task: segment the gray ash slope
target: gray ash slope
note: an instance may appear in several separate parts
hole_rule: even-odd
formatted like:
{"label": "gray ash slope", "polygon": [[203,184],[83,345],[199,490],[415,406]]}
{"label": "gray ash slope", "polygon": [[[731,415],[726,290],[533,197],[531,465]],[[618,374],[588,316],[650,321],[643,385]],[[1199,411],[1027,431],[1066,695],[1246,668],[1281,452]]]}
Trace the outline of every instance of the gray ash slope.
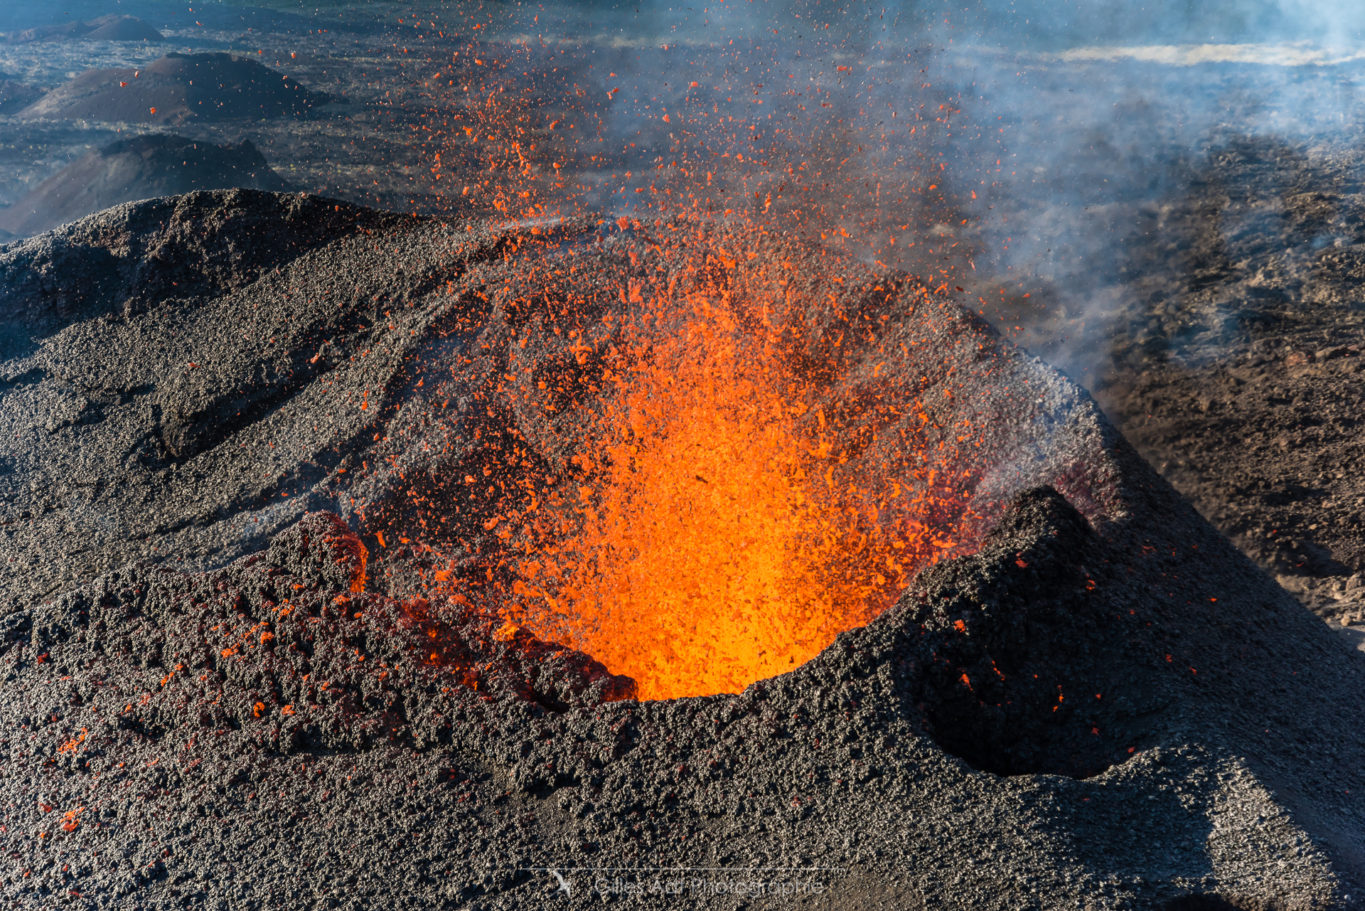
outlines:
{"label": "gray ash slope", "polygon": [[[564,228],[543,239],[370,212],[315,198],[239,191],[201,194],[122,207],[0,251],[3,505],[0,779],[7,857],[2,894],[19,907],[597,907],[593,881],[651,889],[657,867],[737,868],[720,879],[792,878],[772,868],[818,868],[825,892],[776,898],[618,893],[620,905],[1032,908],[1354,908],[1365,893],[1365,776],[1360,767],[1365,669],[1317,620],[1257,571],[1142,462],[1074,385],[1001,341],[947,298],[913,299],[895,279],[806,254],[810,299],[834,295],[915,353],[892,370],[918,388],[938,449],[971,468],[974,551],[923,571],[894,608],[793,672],[731,695],[662,702],[607,701],[629,686],[582,654],[493,632],[494,617],[418,597],[407,586],[420,549],[380,544],[416,527],[445,543],[477,536],[487,508],[446,479],[480,476],[514,445],[531,449],[535,471],[555,475],[576,437],[572,419],[547,423],[533,401],[497,394],[508,372],[574,389],[573,329],[590,334],[603,315],[554,308],[555,290],[529,298],[519,245],[571,241],[587,251],[574,280],[598,287],[605,312],[638,262],[658,255],[646,227],[607,233]],[[886,365],[871,348],[846,355],[839,394],[865,389]],[[952,450],[964,424],[979,428],[982,446]],[[575,887],[567,897],[543,868],[561,869]]]}
{"label": "gray ash slope", "polygon": [[165,39],[161,32],[143,20],[129,15],[110,14],[86,21],[75,21],[54,25],[34,27],[11,33],[5,39],[10,43],[75,40],[100,41],[143,41],[158,42]]}

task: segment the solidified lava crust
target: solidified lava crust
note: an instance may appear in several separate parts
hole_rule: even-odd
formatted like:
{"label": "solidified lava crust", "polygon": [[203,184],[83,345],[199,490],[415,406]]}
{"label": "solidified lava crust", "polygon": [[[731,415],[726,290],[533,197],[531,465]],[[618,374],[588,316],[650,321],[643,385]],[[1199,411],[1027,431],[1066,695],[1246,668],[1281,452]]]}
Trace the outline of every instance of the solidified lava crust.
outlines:
{"label": "solidified lava crust", "polygon": [[[310,197],[232,191],[128,205],[0,251],[0,535],[7,559],[0,567],[0,825],[7,854],[0,891],[19,907],[518,907],[627,905],[737,907],[736,882],[803,890],[794,900],[833,907],[1353,908],[1365,891],[1361,661],[1227,543],[1142,462],[1076,386],[1006,343],[946,296],[914,293],[915,283],[769,238],[744,236],[750,250],[796,256],[809,293],[881,328],[839,355],[823,404],[867,400],[868,391],[915,390],[914,436],[916,451],[943,461],[932,485],[954,544],[908,579],[899,601],[793,670],[730,694],[646,702],[594,657],[534,637],[479,597],[429,583],[436,576],[497,582],[506,505],[473,494],[528,479],[573,490],[586,475],[566,468],[596,409],[594,359],[573,354],[643,268],[670,268],[661,226],[565,227],[537,236],[382,215]],[[601,309],[517,310],[528,269],[568,257]],[[507,373],[534,381],[549,371],[562,379],[554,420],[507,393]],[[843,451],[869,469],[888,463],[899,437],[882,434]],[[840,339],[817,322],[809,339]]]}

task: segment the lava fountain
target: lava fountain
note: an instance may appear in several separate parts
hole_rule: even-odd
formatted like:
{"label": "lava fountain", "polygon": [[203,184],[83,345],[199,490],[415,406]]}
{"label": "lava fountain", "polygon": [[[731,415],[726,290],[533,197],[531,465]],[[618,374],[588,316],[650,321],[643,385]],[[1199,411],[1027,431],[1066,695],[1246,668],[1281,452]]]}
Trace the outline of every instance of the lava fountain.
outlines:
{"label": "lava fountain", "polygon": [[[605,306],[601,289],[563,292],[552,316],[508,345],[523,351],[531,334],[560,340],[569,368],[552,377],[508,370],[501,393],[543,422],[558,411],[577,413],[571,444],[562,438],[538,449],[571,449],[564,472],[518,481],[516,504],[484,523],[497,534],[501,580],[489,599],[514,627],[572,646],[636,681],[640,698],[654,699],[740,691],[749,683],[793,669],[816,655],[844,630],[863,625],[891,605],[914,572],[959,548],[953,528],[966,514],[966,472],[945,471],[944,440],[931,452],[922,431],[932,422],[916,398],[925,380],[888,368],[888,346],[906,349],[901,310],[930,293],[905,277],[871,284],[848,296],[831,293],[843,280],[831,254],[789,249],[746,228],[674,220],[647,228],[624,220],[608,238],[580,250],[569,243],[527,273],[570,275],[593,272],[589,260],[614,247],[628,277]],[[509,293],[503,310],[522,314],[547,305]],[[812,282],[812,267],[827,276]]]}

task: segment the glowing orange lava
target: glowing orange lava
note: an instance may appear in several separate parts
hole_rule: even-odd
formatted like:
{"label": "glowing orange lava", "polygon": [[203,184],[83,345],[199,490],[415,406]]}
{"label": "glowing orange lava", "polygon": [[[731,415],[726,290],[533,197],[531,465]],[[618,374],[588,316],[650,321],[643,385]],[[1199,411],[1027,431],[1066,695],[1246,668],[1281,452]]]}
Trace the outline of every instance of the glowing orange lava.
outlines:
{"label": "glowing orange lava", "polygon": [[850,459],[847,429],[825,414],[826,383],[802,379],[794,368],[793,341],[811,304],[793,292],[796,266],[759,261],[743,264],[715,249],[692,256],[691,266],[656,286],[632,287],[622,371],[612,375],[594,442],[575,458],[584,475],[568,499],[567,518],[529,537],[536,543],[513,565],[519,576],[507,613],[542,638],[569,643],[637,682],[641,699],[740,691],[751,682],[793,669],[816,655],[842,631],[866,623],[891,603],[912,573],[953,544],[929,532],[927,495]]}
{"label": "glowing orange lava", "polygon": [[[527,335],[511,341],[504,387],[482,405],[505,405],[552,437],[577,397],[554,378],[529,381],[537,357],[555,349],[563,327],[592,398],[591,432],[572,431],[574,455],[568,475],[490,480],[487,496],[503,500],[483,524],[498,553],[479,553],[478,572],[442,571],[436,588],[462,598],[476,585],[480,604],[544,639],[571,645],[635,681],[644,700],[734,691],[805,663],[846,630],[866,623],[890,606],[914,573],[957,546],[945,533],[962,516],[963,477],[949,478],[954,445],[964,445],[972,429],[919,437],[930,421],[918,400],[921,377],[881,374],[884,363],[908,363],[907,338],[890,339],[897,322],[840,312],[840,302],[858,308],[873,294],[911,299],[927,289],[853,289],[811,281],[828,263],[754,252],[752,235],[791,226],[834,246],[871,212],[828,188],[856,184],[843,164],[860,158],[799,137],[834,135],[801,101],[789,111],[794,129],[776,129],[773,110],[723,118],[697,80],[663,118],[669,150],[638,170],[609,146],[613,88],[603,103],[565,71],[538,93],[509,79],[505,91],[463,89],[452,123],[433,126],[429,141],[449,147],[449,165],[438,155],[431,173],[513,236],[505,256],[519,256],[518,231],[543,239],[560,213],[576,211],[591,224],[604,197],[667,224],[647,244],[669,245],[647,266],[632,252],[611,301],[570,300],[584,312],[610,311],[591,332],[568,318],[523,358]],[[910,208],[916,187],[885,185],[899,219]],[[883,226],[862,231],[884,255],[896,241]],[[513,474],[537,444],[518,444],[501,465]],[[544,292],[534,300],[508,303],[507,311],[542,313]],[[587,179],[616,161],[618,186]],[[528,74],[526,61],[488,71]],[[727,240],[722,221],[742,226]],[[639,115],[655,117],[652,96]],[[545,267],[527,260],[523,274]]]}

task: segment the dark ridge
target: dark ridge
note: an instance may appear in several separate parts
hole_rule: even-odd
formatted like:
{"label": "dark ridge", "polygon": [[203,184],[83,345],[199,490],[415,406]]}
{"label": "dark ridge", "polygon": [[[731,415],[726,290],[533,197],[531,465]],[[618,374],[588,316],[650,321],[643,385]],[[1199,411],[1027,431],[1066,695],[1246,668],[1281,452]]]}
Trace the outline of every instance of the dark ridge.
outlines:
{"label": "dark ridge", "polygon": [[125,68],[87,71],[55,89],[17,114],[21,118],[35,119],[170,124],[200,121],[253,120],[300,117],[329,99],[327,95],[309,90],[296,81],[257,62],[225,53],[171,53],[141,68]]}
{"label": "dark ridge", "polygon": [[1158,715],[1172,697],[1163,693],[1160,679],[1121,660],[1141,630],[1097,591],[1110,562],[1102,544],[1083,517],[1050,486],[1027,491],[1012,504],[976,555],[936,565],[922,574],[902,605],[925,632],[918,643],[915,701],[924,710],[928,731],[940,745],[976,768],[1002,775],[1050,773],[1082,778],[1097,774],[1126,756],[1127,748],[1143,740],[1142,719]]}
{"label": "dark ridge", "polygon": [[31,235],[128,201],[182,194],[197,190],[244,188],[278,191],[288,189],[286,182],[270,168],[257,148],[247,139],[236,145],[217,145],[169,134],[151,134],[115,142],[88,154],[46,180],[12,206],[0,212],[0,230],[14,236]]}
{"label": "dark ridge", "polygon": [[7,115],[15,113],[30,105],[42,96],[42,90],[15,80],[5,76],[0,76],[0,115]]}

